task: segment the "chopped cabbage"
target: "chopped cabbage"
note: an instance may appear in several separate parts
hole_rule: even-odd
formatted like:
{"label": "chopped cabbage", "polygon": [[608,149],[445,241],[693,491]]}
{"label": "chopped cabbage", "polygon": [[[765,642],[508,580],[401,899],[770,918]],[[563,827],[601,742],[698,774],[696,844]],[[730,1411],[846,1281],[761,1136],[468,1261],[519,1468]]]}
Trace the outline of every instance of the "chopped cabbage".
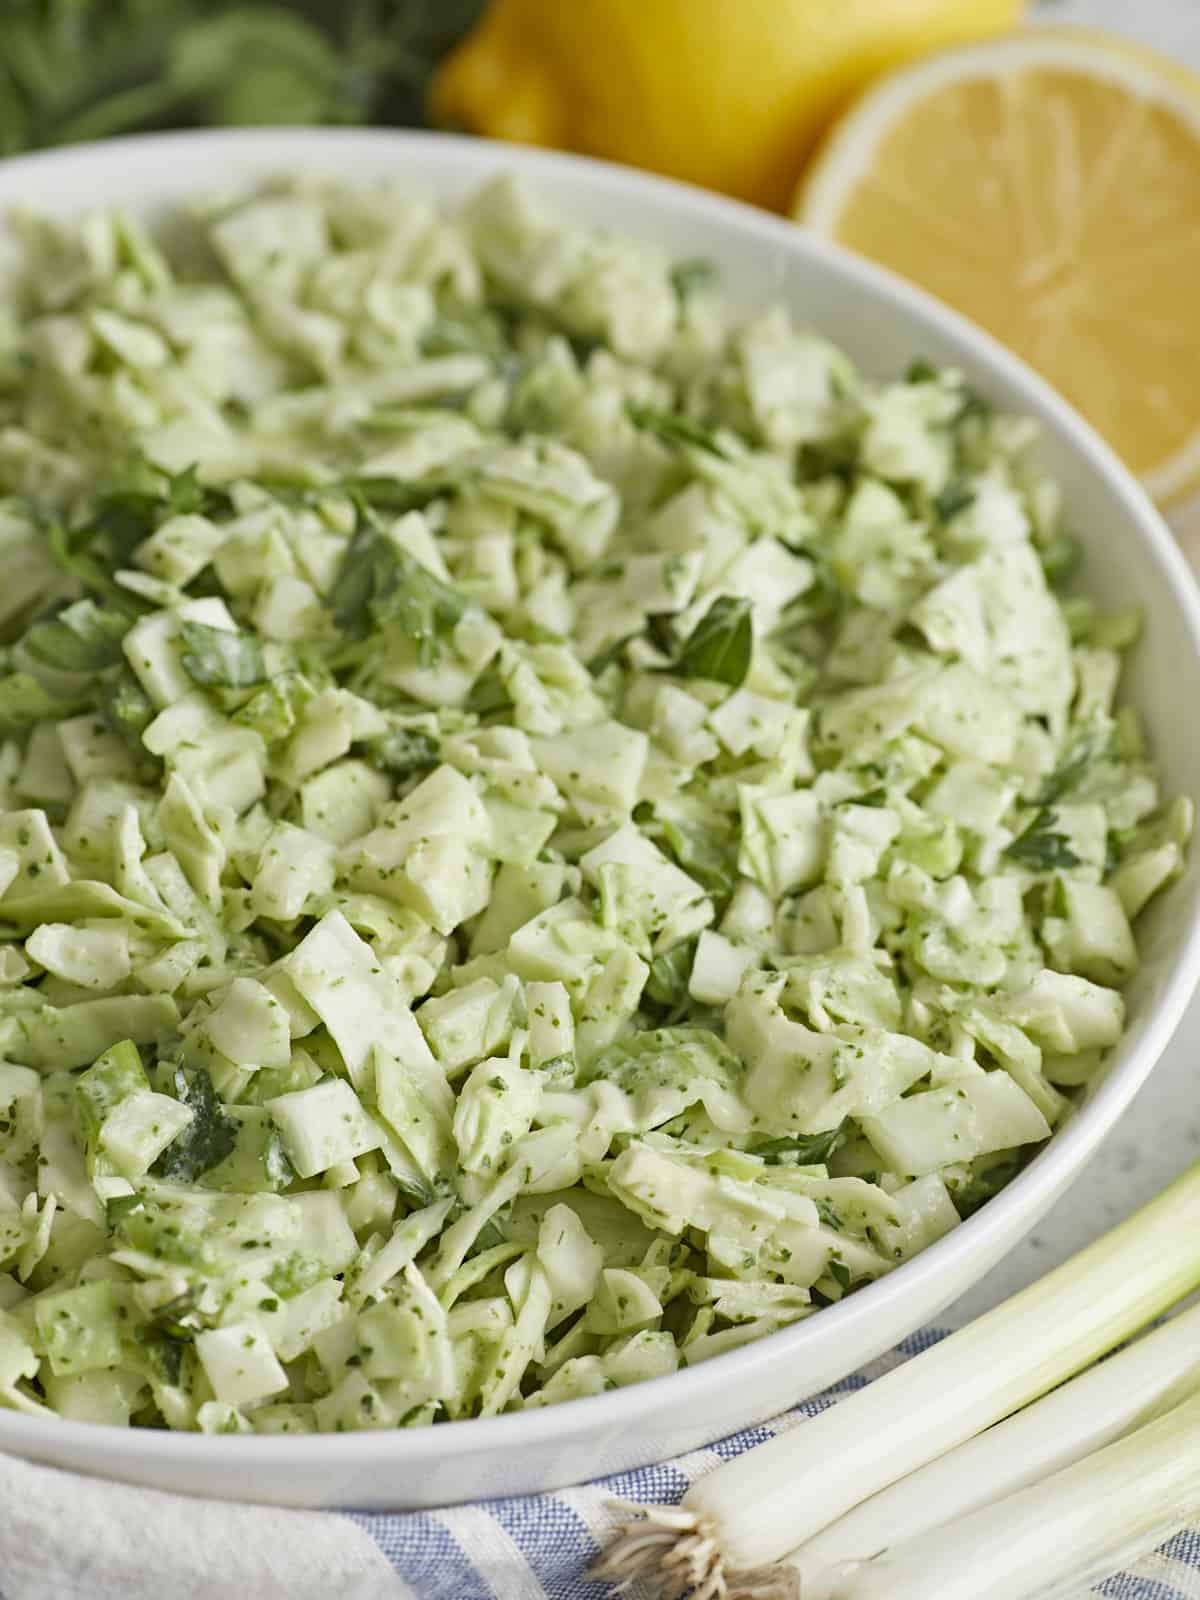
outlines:
{"label": "chopped cabbage", "polygon": [[9,554],[0,694],[0,1405],[78,1419],[209,1432],[286,1433],[418,1425],[544,1405],[669,1373],[810,1316],[945,1235],[1050,1135],[1121,1035],[1141,911],[1183,868],[1193,808],[1165,798],[1118,679],[1137,624],[1059,594],[1066,548],[1057,491],[1028,457],[1029,430],[995,416],[952,370],[876,382],[779,308],[735,327],[714,295],[681,296],[660,253],[564,224],[503,180],[450,216],[404,194],[307,180],[274,184],[195,212],[208,246],[175,267],[117,217],[85,219],[87,271],[63,278],[71,238],[28,225],[8,303],[0,418],[0,541]]}

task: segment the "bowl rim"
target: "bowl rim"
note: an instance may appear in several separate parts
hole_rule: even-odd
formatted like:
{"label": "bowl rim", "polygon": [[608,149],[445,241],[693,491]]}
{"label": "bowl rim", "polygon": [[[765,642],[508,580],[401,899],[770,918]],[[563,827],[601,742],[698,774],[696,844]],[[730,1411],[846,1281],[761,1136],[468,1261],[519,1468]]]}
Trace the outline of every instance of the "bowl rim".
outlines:
{"label": "bowl rim", "polygon": [[[612,1391],[525,1411],[422,1428],[296,1435],[209,1435],[81,1422],[0,1409],[0,1445],[44,1460],[50,1437],[59,1458],[76,1443],[89,1456],[111,1448],[116,1477],[121,1456],[133,1451],[143,1466],[186,1464],[197,1470],[388,1466],[435,1448],[439,1462],[483,1452],[554,1447],[582,1434],[630,1430],[665,1401],[673,1409],[701,1406],[707,1393],[786,1362],[803,1371],[806,1346],[869,1326],[878,1309],[999,1237],[1020,1238],[1022,1218],[1053,1200],[1096,1150],[1146,1080],[1180,1021],[1200,977],[1200,905],[1193,903],[1191,919],[1138,1040],[1092,1096],[1002,1191],[948,1234],[886,1276],[805,1320],[692,1367]],[[130,136],[26,154],[0,162],[0,209],[12,205],[20,188],[36,203],[37,186],[57,173],[97,174],[97,204],[104,205],[104,172],[137,161],[158,166],[198,147],[210,154],[217,174],[226,160],[263,175],[289,163],[320,170],[324,152],[347,174],[353,150],[411,155],[418,184],[422,157],[482,180],[508,170],[531,180],[578,177],[581,195],[633,193],[689,220],[747,234],[776,252],[819,264],[868,298],[928,324],[966,347],[1072,448],[1123,510],[1172,596],[1195,655],[1200,656],[1200,589],[1159,511],[1113,450],[1050,384],[985,330],[902,277],[775,214],[685,183],[579,155],[420,129],[280,127],[253,129],[201,129]]]}

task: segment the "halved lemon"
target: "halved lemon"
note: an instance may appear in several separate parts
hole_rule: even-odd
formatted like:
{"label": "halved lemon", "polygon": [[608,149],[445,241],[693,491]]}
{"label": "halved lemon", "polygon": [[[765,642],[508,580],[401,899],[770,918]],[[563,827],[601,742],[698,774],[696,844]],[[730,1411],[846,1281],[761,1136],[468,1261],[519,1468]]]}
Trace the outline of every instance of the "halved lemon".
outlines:
{"label": "halved lemon", "polygon": [[1200,81],[1151,53],[1080,30],[1035,30],[942,54],[890,77],[858,101],[828,137],[798,196],[796,215],[812,228],[903,273],[981,323],[1035,365],[1098,427],[1161,502],[1177,499],[1200,486]]}

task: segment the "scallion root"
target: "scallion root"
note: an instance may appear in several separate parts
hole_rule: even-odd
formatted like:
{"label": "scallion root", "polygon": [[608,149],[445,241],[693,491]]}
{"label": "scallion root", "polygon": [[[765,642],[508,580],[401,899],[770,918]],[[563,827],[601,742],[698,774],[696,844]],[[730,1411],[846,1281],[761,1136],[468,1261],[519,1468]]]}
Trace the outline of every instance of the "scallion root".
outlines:
{"label": "scallion root", "polygon": [[[706,1526],[695,1514],[677,1507],[637,1507],[638,1516],[620,1527],[610,1545],[589,1571],[589,1576],[613,1582],[620,1593],[639,1581],[654,1585],[655,1596],[665,1600],[729,1600],[730,1594],[719,1547]],[[767,1600],[771,1591],[745,1591],[762,1595]],[[786,1600],[786,1591],[779,1591],[778,1600]]]}
{"label": "scallion root", "polygon": [[782,1600],[803,1600],[800,1574],[792,1567],[774,1565],[727,1572],[719,1545],[701,1518],[683,1508],[634,1506],[621,1501],[622,1510],[632,1510],[637,1514],[619,1527],[612,1542],[589,1570],[588,1576],[612,1582],[620,1594],[639,1582],[650,1586],[656,1600]]}

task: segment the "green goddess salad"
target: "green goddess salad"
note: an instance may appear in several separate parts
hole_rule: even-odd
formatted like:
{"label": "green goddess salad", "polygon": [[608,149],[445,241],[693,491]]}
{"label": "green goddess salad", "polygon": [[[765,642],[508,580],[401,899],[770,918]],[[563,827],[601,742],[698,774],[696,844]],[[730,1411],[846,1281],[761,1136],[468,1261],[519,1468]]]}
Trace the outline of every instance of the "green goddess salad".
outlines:
{"label": "green goddess salad", "polygon": [[126,215],[11,219],[15,261],[0,308],[0,1403],[30,1414],[206,1432],[300,1433],[423,1424],[540,1406],[671,1372],[804,1319],[932,1243],[997,1191],[1052,1132],[1120,1036],[1139,911],[1179,871],[1192,810],[1160,793],[1134,710],[1116,698],[1137,621],[1063,594],[1074,551],[1055,489],[1029,459],[1032,430],[924,361],[881,383],[780,309],[734,321],[707,265],[564,224],[507,180],[448,215],[405,192],[312,181],[273,184],[172,216],[153,234]]}

